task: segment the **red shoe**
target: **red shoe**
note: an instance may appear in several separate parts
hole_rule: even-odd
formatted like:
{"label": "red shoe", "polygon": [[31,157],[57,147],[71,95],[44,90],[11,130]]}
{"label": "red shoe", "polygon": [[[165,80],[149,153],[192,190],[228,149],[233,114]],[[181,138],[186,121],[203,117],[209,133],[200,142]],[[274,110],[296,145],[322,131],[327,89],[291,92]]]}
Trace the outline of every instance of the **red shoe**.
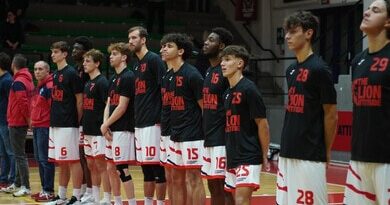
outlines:
{"label": "red shoe", "polygon": [[38,202],[46,202],[50,201],[55,197],[53,193],[42,192],[40,195],[35,198],[35,201]]}
{"label": "red shoe", "polygon": [[31,195],[31,198],[34,199],[38,197],[39,195],[43,193],[42,191]]}

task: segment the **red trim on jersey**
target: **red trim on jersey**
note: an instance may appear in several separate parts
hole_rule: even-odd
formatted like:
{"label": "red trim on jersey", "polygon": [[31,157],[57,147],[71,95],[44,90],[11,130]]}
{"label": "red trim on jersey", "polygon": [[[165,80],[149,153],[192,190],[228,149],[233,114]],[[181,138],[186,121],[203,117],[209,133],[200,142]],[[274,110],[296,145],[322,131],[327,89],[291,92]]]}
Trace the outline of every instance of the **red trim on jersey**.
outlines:
{"label": "red trim on jersey", "polygon": [[175,165],[168,162],[166,163],[168,164],[164,165],[172,168],[181,169],[200,169],[202,165]]}
{"label": "red trim on jersey", "polygon": [[112,146],[106,146],[107,149],[112,149]]}
{"label": "red trim on jersey", "polygon": [[241,184],[236,184],[236,190],[238,186],[239,187],[253,187],[255,192],[257,190],[261,187],[257,184],[253,183],[239,183]]}
{"label": "red trim on jersey", "polygon": [[160,146],[160,151],[162,152],[166,152],[166,148],[162,149]]}
{"label": "red trim on jersey", "polygon": [[125,164],[131,165],[129,164],[136,164],[136,160],[128,160],[126,161],[114,161],[115,166],[116,165]]}
{"label": "red trim on jersey", "polygon": [[180,150],[176,150],[172,147],[169,147],[169,148],[171,151],[176,153],[177,154],[182,155],[182,151]]}
{"label": "red trim on jersey", "polygon": [[211,158],[207,158],[203,156],[203,160],[209,163],[211,163]]}
{"label": "red trim on jersey", "polygon": [[224,187],[224,190],[227,192],[234,193],[235,192],[235,188],[228,188]]}
{"label": "red trim on jersey", "polygon": [[78,160],[56,160],[53,162],[58,163],[73,163],[80,162],[80,159],[76,159]]}
{"label": "red trim on jersey", "polygon": [[91,148],[93,147],[89,144],[85,144],[82,146]]}
{"label": "red trim on jersey", "polygon": [[346,187],[347,187],[352,191],[358,194],[363,195],[368,199],[374,201],[375,203],[376,199],[376,195],[375,194],[363,191],[360,190],[353,186],[353,185],[346,183]]}
{"label": "red trim on jersey", "polygon": [[281,187],[283,186],[281,186],[277,183],[276,185],[278,190],[279,190],[283,191],[288,192],[288,187],[286,186]]}
{"label": "red trim on jersey", "polygon": [[352,165],[349,165],[348,170],[350,170],[353,175],[360,181],[361,181],[361,177],[356,173],[357,172],[353,170],[351,166]]}
{"label": "red trim on jersey", "polygon": [[48,149],[55,149],[55,147],[50,147],[49,145]]}
{"label": "red trim on jersey", "polygon": [[200,176],[204,179],[225,179],[225,175],[202,175]]}
{"label": "red trim on jersey", "polygon": [[142,148],[140,148],[136,147],[136,151],[142,151]]}
{"label": "red trim on jersey", "polygon": [[160,165],[160,161],[156,162],[138,162],[137,160],[136,165]]}
{"label": "red trim on jersey", "polygon": [[277,175],[278,175],[283,178],[284,178],[283,174],[281,172],[280,173],[278,169]]}

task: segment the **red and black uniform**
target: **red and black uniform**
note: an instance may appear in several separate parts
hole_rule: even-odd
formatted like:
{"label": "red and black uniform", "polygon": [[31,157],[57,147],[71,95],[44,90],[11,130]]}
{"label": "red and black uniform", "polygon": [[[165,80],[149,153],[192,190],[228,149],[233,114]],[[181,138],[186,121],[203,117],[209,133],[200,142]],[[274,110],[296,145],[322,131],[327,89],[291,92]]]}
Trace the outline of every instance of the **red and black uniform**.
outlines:
{"label": "red and black uniform", "polygon": [[134,100],[135,86],[134,88],[135,81],[135,77],[133,72],[126,68],[120,73],[118,74],[115,73],[111,78],[109,82],[109,86],[108,95],[110,97],[109,116],[111,116],[113,112],[119,104],[119,100],[120,96],[123,96],[129,98],[129,103],[126,112],[115,122],[110,126],[110,131],[127,131],[134,132]]}
{"label": "red and black uniform", "polygon": [[75,69],[69,65],[68,65],[61,70],[58,70],[53,73],[53,82],[52,99],[52,103],[50,119],[50,127],[73,127],[77,128],[79,127],[77,107],[75,94],[82,93],[83,89],[81,81],[79,76]]}
{"label": "red and black uniform", "polygon": [[377,52],[373,53],[369,53],[367,49],[356,56],[352,62],[352,86],[353,108],[353,123],[351,159],[357,161],[379,163],[390,163],[390,134],[389,130],[390,116],[390,44],[387,44],[384,48]]}
{"label": "red and black uniform", "polygon": [[237,167],[240,165],[258,165],[262,163],[262,152],[258,132],[258,128],[255,119],[260,118],[266,118],[266,109],[259,91],[254,83],[247,78],[243,77],[235,86],[226,90],[224,94],[224,106],[226,113],[226,125],[225,129],[226,139],[227,169],[232,169]]}
{"label": "red and black uniform", "polygon": [[280,155],[281,157],[324,162],[326,161],[326,150],[324,130],[324,115],[323,104],[336,104],[336,93],[333,82],[331,72],[325,62],[315,54],[311,54],[304,62],[300,63],[296,62],[289,66],[286,72],[286,76],[288,88],[288,103],[286,106],[286,111],[281,141],[281,150]]}
{"label": "red and black uniform", "polygon": [[83,128],[83,132],[85,135],[98,136],[102,135],[101,130],[100,132],[100,127],[103,123],[103,117],[107,99],[108,83],[107,79],[101,74],[93,79],[86,82],[84,89],[83,98],[83,117],[82,122]]}
{"label": "red and black uniform", "polygon": [[302,63],[295,62],[287,68],[286,75],[288,90],[288,103],[286,107],[286,114],[284,120],[280,150],[280,156],[282,157],[322,162],[326,162],[326,151],[324,127],[324,113],[323,104],[336,104],[336,91],[334,88],[331,71],[324,61],[316,54],[312,54]]}
{"label": "red and black uniform", "polygon": [[206,147],[218,146],[225,145],[225,113],[223,101],[223,95],[226,90],[229,86],[229,84],[227,80],[222,74],[221,66],[219,65],[215,67],[210,67],[206,72],[203,89],[203,128],[205,136],[205,140],[204,145]]}
{"label": "red and black uniform", "polygon": [[171,112],[170,116],[171,124],[171,140],[175,142],[194,141],[204,139],[202,128],[202,111],[198,103],[202,98],[203,78],[197,69],[188,63],[184,63],[178,71],[173,73],[173,78],[170,86],[172,89],[173,95],[171,101]]}
{"label": "red and black uniform", "polygon": [[50,109],[52,101],[51,96],[51,94],[53,86],[53,80],[52,75],[48,75],[46,78],[39,82],[39,83],[35,91],[36,92],[32,100],[31,117],[31,123],[32,127],[43,127],[48,128],[50,125]]}
{"label": "red and black uniform", "polygon": [[134,101],[135,109],[135,127],[140,128],[151,126],[160,123],[161,107],[161,80],[163,75],[165,71],[164,64],[160,57],[156,54],[150,51],[148,51],[143,58],[139,60],[134,66],[133,70],[135,77],[135,97]]}
{"label": "red and black uniform", "polygon": [[166,71],[165,76],[164,74],[162,78],[161,89],[162,101],[161,122],[161,135],[164,136],[170,136],[171,134],[170,118],[171,106],[171,101],[173,93],[170,88],[170,85],[173,78],[173,71],[172,69],[168,71]]}

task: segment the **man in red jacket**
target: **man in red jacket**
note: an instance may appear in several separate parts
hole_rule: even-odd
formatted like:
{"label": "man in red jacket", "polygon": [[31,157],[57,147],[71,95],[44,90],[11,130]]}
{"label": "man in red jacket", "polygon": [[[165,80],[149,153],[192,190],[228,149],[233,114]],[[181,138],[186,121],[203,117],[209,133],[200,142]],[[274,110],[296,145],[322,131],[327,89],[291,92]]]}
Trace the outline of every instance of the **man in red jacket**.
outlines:
{"label": "man in red jacket", "polygon": [[51,93],[53,86],[53,79],[50,73],[50,68],[47,62],[39,61],[34,64],[34,77],[38,80],[38,84],[36,88],[32,99],[31,116],[31,125],[33,129],[33,142],[35,158],[39,165],[39,172],[41,183],[42,191],[30,196],[38,202],[50,201],[54,196],[54,177],[55,169],[54,164],[48,161],[48,153],[49,131],[50,119],[51,97]]}
{"label": "man in red jacket", "polygon": [[[11,145],[14,151],[15,157],[16,171],[17,169],[15,183],[7,187],[5,191],[11,193],[12,191],[14,197],[24,196],[30,194],[29,173],[27,160],[25,150],[25,145],[27,130],[31,123],[30,116],[30,106],[29,104],[34,88],[32,77],[27,67],[27,60],[22,54],[16,54],[13,59],[11,67],[14,74],[14,80],[11,86],[9,97],[9,101],[7,109],[7,118],[8,122]],[[16,187],[21,187],[17,192]]]}

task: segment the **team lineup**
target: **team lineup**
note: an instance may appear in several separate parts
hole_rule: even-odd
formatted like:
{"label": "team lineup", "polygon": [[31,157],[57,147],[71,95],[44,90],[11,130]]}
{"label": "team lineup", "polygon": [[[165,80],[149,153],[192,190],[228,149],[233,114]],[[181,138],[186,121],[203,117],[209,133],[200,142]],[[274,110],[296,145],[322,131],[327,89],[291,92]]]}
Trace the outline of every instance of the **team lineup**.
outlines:
{"label": "team lineup", "polygon": [[[111,43],[108,47],[109,63],[113,73],[108,80],[100,71],[105,58],[103,53],[93,47],[89,39],[85,37],[76,38],[72,50],[66,41],[54,42],[51,46],[51,59],[58,69],[51,73],[48,62],[39,61],[34,64],[34,76],[38,83],[34,87],[33,78],[27,67],[27,58],[18,53],[11,59],[5,53],[0,53],[0,89],[3,94],[8,84],[9,96],[5,112],[10,141],[15,157],[15,180],[1,188],[2,192],[10,193],[15,197],[30,195],[38,202],[50,204],[109,204],[120,205],[125,201],[130,205],[136,205],[134,182],[128,165],[141,165],[143,176],[144,205],[198,205],[207,203],[203,178],[207,181],[211,205],[249,205],[254,191],[260,188],[260,172],[271,170],[268,157],[270,134],[266,106],[257,85],[243,74],[251,56],[243,46],[233,44],[233,35],[227,28],[214,27],[203,44],[203,52],[211,64],[204,76],[188,60],[192,52],[192,42],[185,33],[165,33],[160,42],[160,54],[150,51],[147,46],[149,38],[147,30],[140,25],[128,29],[128,42]],[[320,22],[311,12],[297,11],[284,19],[285,38],[288,48],[295,54],[296,60],[286,70],[288,97],[282,131],[276,183],[276,205],[306,204],[327,205],[328,201],[326,173],[331,157],[332,144],[335,138],[338,118],[336,92],[331,68],[311,49]],[[367,36],[368,48],[356,55],[351,64],[353,123],[351,160],[349,164],[343,203],[349,205],[390,205],[390,133],[387,129],[390,119],[390,2],[386,0],[375,0],[364,12],[360,28]],[[31,194],[28,165],[24,148],[26,135],[29,128],[33,131],[34,154],[38,163],[42,191]],[[58,188],[54,191],[54,174],[56,166],[59,170]],[[71,54],[76,63],[75,67],[69,65],[65,59]],[[72,197],[67,198],[68,184],[72,180]],[[131,57],[137,61],[132,67],[127,66]],[[13,72],[14,76],[7,72],[9,66]],[[126,199],[120,197],[123,189]]]}

